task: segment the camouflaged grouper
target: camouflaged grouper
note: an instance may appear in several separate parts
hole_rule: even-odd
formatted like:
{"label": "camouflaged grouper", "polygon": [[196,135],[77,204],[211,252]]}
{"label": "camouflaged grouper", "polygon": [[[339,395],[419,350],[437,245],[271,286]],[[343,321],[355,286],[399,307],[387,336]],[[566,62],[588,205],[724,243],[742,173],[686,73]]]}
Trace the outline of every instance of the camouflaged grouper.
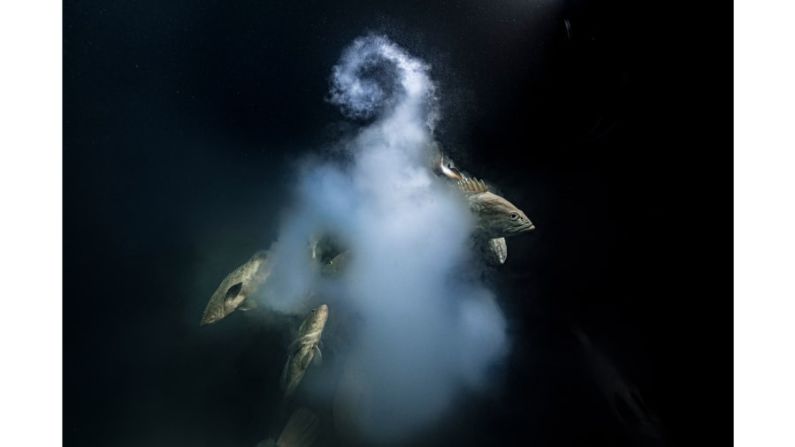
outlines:
{"label": "camouflaged grouper", "polygon": [[288,348],[289,355],[281,376],[281,384],[285,398],[292,397],[311,364],[319,365],[322,360],[322,355],[320,349],[321,338],[328,319],[328,307],[325,303],[321,305],[313,309],[299,327],[298,335]]}
{"label": "camouflaged grouper", "polygon": [[247,310],[255,308],[256,304],[253,298],[262,285],[268,278],[271,272],[271,265],[266,251],[258,251],[245,263],[226,276],[211,297],[202,315],[200,325],[208,325],[216,322],[226,317],[238,309]]}
{"label": "camouflaged grouper", "polygon": [[476,240],[487,259],[494,264],[503,264],[507,258],[507,244],[504,238],[535,230],[534,225],[523,211],[503,197],[491,191],[484,181],[466,175],[456,168],[454,162],[437,150],[437,154],[434,164],[434,172],[443,177],[455,183],[460,190],[466,195],[471,210],[476,217],[477,223]]}

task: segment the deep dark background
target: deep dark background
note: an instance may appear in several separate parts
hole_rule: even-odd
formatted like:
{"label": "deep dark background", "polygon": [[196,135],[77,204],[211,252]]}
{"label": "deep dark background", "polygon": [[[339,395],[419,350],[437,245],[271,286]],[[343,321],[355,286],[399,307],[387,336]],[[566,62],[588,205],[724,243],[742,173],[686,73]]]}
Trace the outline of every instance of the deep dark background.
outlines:
{"label": "deep dark background", "polygon": [[[138,2],[70,1],[64,2],[64,442],[70,446],[249,446],[267,435],[267,421],[284,352],[273,331],[238,313],[212,327],[198,328],[202,308],[224,274],[275,238],[295,159],[324,145],[351,127],[325,99],[330,69],[345,46],[366,31],[381,31],[430,64],[440,89],[443,117],[438,137],[464,168],[495,183],[537,223],[536,233],[511,240],[509,258],[495,286],[511,324],[512,354],[496,375],[494,392],[464,397],[449,424],[425,440],[440,445],[729,445],[732,434],[732,101],[731,5],[703,11],[688,3],[596,1],[394,2],[142,1]],[[640,394],[659,421],[653,441],[631,422],[621,422],[601,393],[598,378],[571,329],[582,329]]]}

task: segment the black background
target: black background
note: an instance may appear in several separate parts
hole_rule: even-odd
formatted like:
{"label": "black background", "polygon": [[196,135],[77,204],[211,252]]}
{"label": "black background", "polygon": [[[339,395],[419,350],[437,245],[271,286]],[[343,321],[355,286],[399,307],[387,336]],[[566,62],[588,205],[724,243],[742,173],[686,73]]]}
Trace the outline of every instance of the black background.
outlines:
{"label": "black background", "polygon": [[437,137],[462,167],[496,184],[536,222],[537,232],[511,240],[509,260],[495,285],[510,323],[512,354],[495,379],[495,392],[463,397],[449,425],[423,439],[439,445],[644,445],[631,424],[622,424],[606,403],[571,328],[583,329],[641,394],[659,420],[659,437],[665,445],[728,445],[732,434],[732,146],[731,7],[702,11],[687,3],[594,1],[294,2],[184,0],[123,2],[64,2],[64,438],[67,446],[251,445],[268,434],[267,422],[284,351],[273,332],[238,313],[212,327],[198,328],[198,320],[210,294],[227,272],[275,238],[295,159],[321,147],[351,127],[325,99],[331,67],[346,44],[368,31],[382,32],[431,65],[444,110]]}

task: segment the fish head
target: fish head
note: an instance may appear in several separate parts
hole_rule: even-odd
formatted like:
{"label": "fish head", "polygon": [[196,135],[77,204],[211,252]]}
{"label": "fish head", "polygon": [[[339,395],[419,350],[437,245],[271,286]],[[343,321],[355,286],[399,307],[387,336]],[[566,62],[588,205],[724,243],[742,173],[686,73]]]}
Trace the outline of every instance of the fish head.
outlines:
{"label": "fish head", "polygon": [[328,316],[328,306],[325,304],[321,304],[313,309],[301,325],[299,332],[303,335],[309,333],[323,332]]}
{"label": "fish head", "polygon": [[312,310],[306,318],[301,326],[309,331],[313,331],[318,329],[322,329],[326,324],[326,320],[328,320],[328,305],[322,304]]}
{"label": "fish head", "polygon": [[491,237],[500,237],[511,236],[534,230],[535,226],[523,211],[504,198],[491,192],[484,192],[471,197],[472,208],[478,218],[478,225],[485,233]]}
{"label": "fish head", "polygon": [[244,302],[247,297],[243,290],[243,282],[237,282],[233,284],[226,281],[218,287],[205,308],[200,324],[201,326],[212,324],[226,317],[232,313]]}
{"label": "fish head", "polygon": [[325,325],[325,323],[328,317],[328,306],[325,304],[321,304],[321,305],[316,308],[315,308],[314,312],[316,313],[316,318],[321,319]]}
{"label": "fish head", "polygon": [[204,311],[200,324],[201,326],[212,324],[228,316],[240,307],[267,279],[270,273],[270,266],[267,260],[267,252],[257,252],[251,259],[231,273],[224,279],[212,295]]}

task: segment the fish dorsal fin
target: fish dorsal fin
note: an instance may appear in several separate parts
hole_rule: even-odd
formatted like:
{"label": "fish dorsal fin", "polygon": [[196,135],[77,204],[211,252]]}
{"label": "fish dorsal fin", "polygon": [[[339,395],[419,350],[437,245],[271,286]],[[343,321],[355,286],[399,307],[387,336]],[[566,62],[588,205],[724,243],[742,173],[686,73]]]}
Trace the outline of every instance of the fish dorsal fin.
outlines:
{"label": "fish dorsal fin", "polygon": [[280,377],[280,385],[282,389],[286,389],[289,375],[289,370],[293,359],[292,355],[289,355],[287,360],[282,370]]}
{"label": "fish dorsal fin", "polygon": [[484,181],[474,178],[463,178],[457,182],[459,187],[463,192],[470,194],[475,194],[482,193],[490,191]]}

